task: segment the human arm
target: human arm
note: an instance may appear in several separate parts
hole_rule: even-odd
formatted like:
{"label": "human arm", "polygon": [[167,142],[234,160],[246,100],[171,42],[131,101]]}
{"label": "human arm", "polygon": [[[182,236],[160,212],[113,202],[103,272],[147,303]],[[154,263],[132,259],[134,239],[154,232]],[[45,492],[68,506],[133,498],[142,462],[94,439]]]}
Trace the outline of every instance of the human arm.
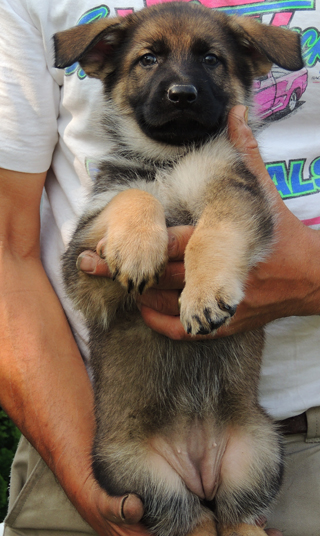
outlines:
{"label": "human arm", "polygon": [[[250,169],[269,190],[274,199],[275,209],[278,213],[277,240],[272,252],[266,261],[260,263],[252,269],[247,280],[245,296],[228,326],[220,328],[216,336],[223,336],[259,327],[278,318],[296,315],[314,315],[320,313],[320,232],[305,226],[290,212],[281,199],[267,172],[259,152],[257,143],[245,121],[245,107],[237,106],[232,111],[229,117],[229,134],[232,141],[243,154],[247,165]],[[171,252],[171,262],[157,289],[150,289],[140,299],[142,316],[147,324],[153,329],[175,339],[189,338],[185,332],[179,319],[178,297],[179,289],[183,289],[184,273],[182,260],[185,246],[192,232],[192,227],[171,229],[174,239],[175,251]],[[98,263],[98,273],[103,273],[103,265]],[[92,257],[95,263],[97,258]]]}
{"label": "human arm", "polygon": [[[0,328],[2,336],[0,356],[1,391],[1,405],[40,454],[57,478],[71,501],[87,522],[101,535],[146,535],[147,531],[139,525],[129,526],[129,523],[137,523],[142,515],[142,504],[136,496],[129,496],[123,504],[123,498],[109,498],[98,486],[92,474],[90,452],[94,432],[93,397],[91,385],[80,354],[59,301],[45,273],[40,260],[39,235],[40,226],[39,209],[41,196],[46,174],[31,174],[0,170]],[[121,512],[126,517],[126,524],[121,517]]]}

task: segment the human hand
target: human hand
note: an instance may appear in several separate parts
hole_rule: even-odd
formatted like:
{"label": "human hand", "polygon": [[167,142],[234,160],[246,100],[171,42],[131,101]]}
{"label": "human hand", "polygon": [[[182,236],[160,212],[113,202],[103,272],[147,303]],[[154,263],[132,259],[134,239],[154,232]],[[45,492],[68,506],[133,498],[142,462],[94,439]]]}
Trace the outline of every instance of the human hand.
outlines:
{"label": "human hand", "polygon": [[[123,497],[110,497],[101,489],[93,478],[88,479],[78,496],[76,506],[81,515],[100,536],[146,536],[150,535],[146,528],[139,522],[143,514],[143,506],[141,501],[137,496],[130,494]],[[83,496],[84,504],[84,509],[80,504]]]}

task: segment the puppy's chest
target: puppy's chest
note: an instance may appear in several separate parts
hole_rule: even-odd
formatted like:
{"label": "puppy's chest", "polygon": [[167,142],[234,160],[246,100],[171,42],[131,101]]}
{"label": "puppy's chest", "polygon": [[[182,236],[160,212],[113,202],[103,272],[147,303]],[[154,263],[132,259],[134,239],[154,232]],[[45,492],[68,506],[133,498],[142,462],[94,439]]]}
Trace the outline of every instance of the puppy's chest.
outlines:
{"label": "puppy's chest", "polygon": [[110,199],[119,192],[130,188],[144,190],[156,197],[161,203],[164,209],[168,225],[186,224],[192,224],[196,223],[201,214],[209,196],[212,197],[219,181],[228,175],[228,171],[234,164],[238,157],[237,153],[227,140],[223,137],[213,142],[207,143],[199,149],[193,149],[169,164],[146,164],[135,160],[110,158],[102,164],[100,180],[95,189],[95,194],[99,193],[104,197],[110,193]]}

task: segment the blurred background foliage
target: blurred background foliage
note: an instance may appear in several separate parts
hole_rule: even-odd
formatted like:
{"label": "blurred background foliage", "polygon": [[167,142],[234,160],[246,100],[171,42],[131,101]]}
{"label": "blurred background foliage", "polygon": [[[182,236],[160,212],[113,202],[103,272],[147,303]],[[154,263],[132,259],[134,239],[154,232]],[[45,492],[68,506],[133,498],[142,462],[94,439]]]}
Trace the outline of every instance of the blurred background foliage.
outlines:
{"label": "blurred background foliage", "polygon": [[3,520],[7,512],[8,492],[8,487],[10,475],[10,470],[14,454],[15,453],[20,436],[20,432],[6,414],[0,406],[0,522]]}

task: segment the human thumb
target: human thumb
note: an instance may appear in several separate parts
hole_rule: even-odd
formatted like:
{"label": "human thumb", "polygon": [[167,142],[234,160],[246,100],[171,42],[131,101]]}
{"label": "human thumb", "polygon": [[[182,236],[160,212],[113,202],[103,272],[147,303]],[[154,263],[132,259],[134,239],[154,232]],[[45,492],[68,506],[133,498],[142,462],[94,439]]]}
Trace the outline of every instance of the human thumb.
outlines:
{"label": "human thumb", "polygon": [[107,519],[113,523],[118,523],[135,524],[139,522],[143,515],[143,504],[140,498],[136,495],[130,494],[120,497],[111,497],[103,493],[103,498],[100,499],[99,509],[102,515]]}
{"label": "human thumb", "polygon": [[268,188],[269,192],[275,195],[277,191],[267,171],[259,151],[258,143],[247,123],[247,119],[248,109],[242,105],[237,105],[230,111],[228,119],[228,134],[230,140],[239,152],[243,154],[244,160],[247,167],[258,179],[264,186]]}

